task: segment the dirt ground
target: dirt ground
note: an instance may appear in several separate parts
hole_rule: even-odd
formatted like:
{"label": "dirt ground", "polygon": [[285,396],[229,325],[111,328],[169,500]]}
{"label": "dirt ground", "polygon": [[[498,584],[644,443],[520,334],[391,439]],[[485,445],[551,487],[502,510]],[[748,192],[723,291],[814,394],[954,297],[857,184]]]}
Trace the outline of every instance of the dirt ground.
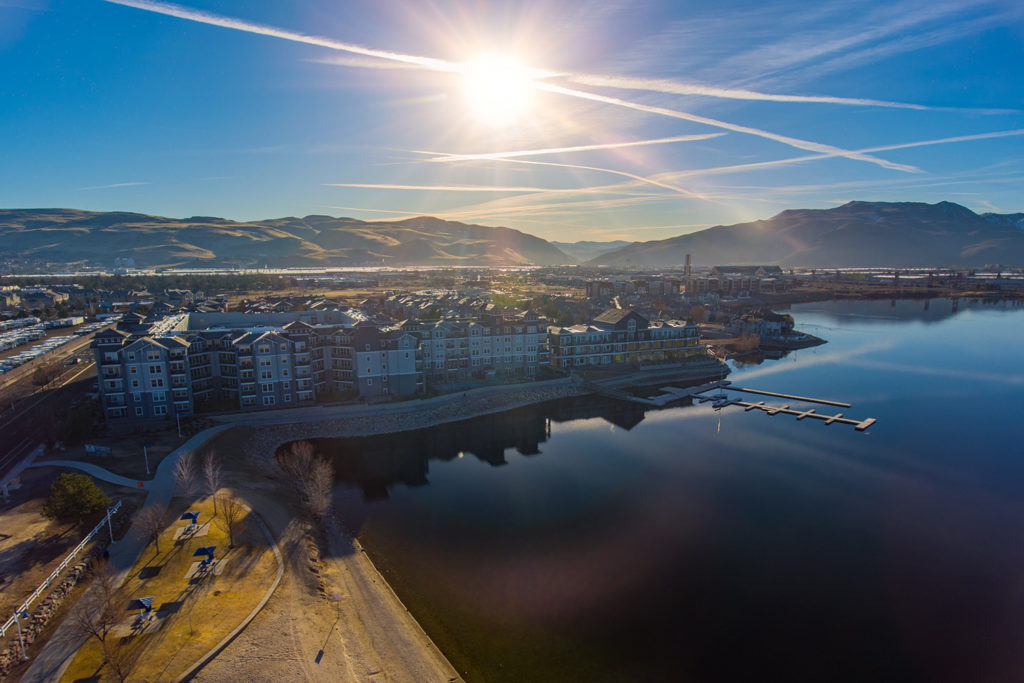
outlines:
{"label": "dirt ground", "polygon": [[329,548],[322,558],[316,554],[309,524],[296,512],[293,495],[285,484],[268,476],[264,471],[237,472],[236,477],[246,480],[245,489],[235,489],[261,515],[277,538],[286,566],[283,581],[262,612],[227,648],[197,674],[194,680],[216,682],[227,680],[268,681],[449,681],[462,680],[406,610],[363,552],[334,524],[329,523]]}
{"label": "dirt ground", "polygon": [[[21,477],[22,487],[12,492],[11,501],[0,504],[0,605],[0,614],[5,619],[56,567],[68,552],[75,547],[92,527],[82,529],[73,524],[62,524],[42,516],[42,508],[51,484],[63,470],[55,468],[25,470]],[[139,492],[100,482],[96,483],[114,500],[121,499],[132,509],[143,496]]]}
{"label": "dirt ground", "polygon": [[[87,439],[90,445],[104,446],[111,449],[110,454],[86,453],[85,444],[64,446],[64,450],[56,449],[37,459],[37,461],[56,460],[72,460],[95,464],[116,474],[139,480],[150,479],[163,458],[188,439],[190,435],[183,432],[182,437],[178,438],[176,429],[137,434],[111,435]],[[150,474],[146,475],[146,462],[148,458]],[[144,453],[143,443],[149,444]]]}

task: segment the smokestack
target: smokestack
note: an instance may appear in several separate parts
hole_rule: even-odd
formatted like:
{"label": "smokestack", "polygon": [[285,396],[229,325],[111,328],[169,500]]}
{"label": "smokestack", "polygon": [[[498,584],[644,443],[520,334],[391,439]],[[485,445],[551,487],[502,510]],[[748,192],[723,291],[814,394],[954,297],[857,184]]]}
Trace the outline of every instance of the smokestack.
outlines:
{"label": "smokestack", "polygon": [[686,253],[685,260],[685,274],[688,278],[691,276],[691,255]]}

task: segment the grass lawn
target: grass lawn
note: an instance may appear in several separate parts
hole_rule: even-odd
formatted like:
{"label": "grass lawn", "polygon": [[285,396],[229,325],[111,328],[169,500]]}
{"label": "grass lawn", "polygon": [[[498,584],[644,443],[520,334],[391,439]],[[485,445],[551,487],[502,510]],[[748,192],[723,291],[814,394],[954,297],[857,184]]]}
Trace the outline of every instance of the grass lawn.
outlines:
{"label": "grass lawn", "polygon": [[[189,522],[173,521],[159,537],[159,553],[153,543],[149,544],[117,593],[116,608],[123,613],[126,624],[140,611],[129,607],[134,599],[153,595],[153,611],[163,624],[155,631],[118,638],[114,631],[107,636],[109,646],[124,651],[134,662],[130,680],[173,680],[234,629],[254,608],[271,584],[277,571],[276,561],[264,535],[254,520],[246,519],[245,529],[236,535],[234,549],[228,549],[228,534],[214,517],[206,535],[183,541],[174,541],[175,531]],[[77,653],[62,679],[66,681],[93,680],[119,680],[110,666],[104,663],[103,650],[98,640],[91,638]],[[193,557],[194,550],[204,546],[216,546],[215,558],[224,562],[222,573],[191,580],[184,578],[192,564],[202,558]],[[204,498],[187,505],[183,499],[175,499],[172,508],[174,521],[185,511],[200,511],[200,525],[213,518],[213,498]],[[223,489],[218,497],[220,506],[229,493]]]}

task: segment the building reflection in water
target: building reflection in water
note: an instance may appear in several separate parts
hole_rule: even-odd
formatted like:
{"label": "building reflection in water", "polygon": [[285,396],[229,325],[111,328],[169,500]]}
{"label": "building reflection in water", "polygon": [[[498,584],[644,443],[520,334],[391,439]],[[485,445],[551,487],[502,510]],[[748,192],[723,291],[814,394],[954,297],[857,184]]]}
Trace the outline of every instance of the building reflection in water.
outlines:
{"label": "building reflection in water", "polygon": [[318,451],[332,459],[338,482],[362,488],[366,501],[387,498],[389,488],[397,483],[412,487],[428,485],[429,460],[448,461],[469,454],[494,467],[506,465],[505,450],[513,448],[522,456],[539,456],[542,452],[540,447],[551,435],[551,423],[586,419],[601,418],[618,427],[630,430],[644,419],[645,407],[638,404],[593,396],[558,400],[425,429],[380,436],[313,440]]}

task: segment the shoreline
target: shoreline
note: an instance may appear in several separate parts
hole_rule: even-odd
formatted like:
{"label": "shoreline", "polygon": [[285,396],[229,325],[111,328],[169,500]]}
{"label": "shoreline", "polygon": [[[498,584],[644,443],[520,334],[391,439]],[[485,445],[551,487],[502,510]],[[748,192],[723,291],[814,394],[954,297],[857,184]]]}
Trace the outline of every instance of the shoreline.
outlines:
{"label": "shoreline", "polygon": [[254,428],[251,445],[260,454],[271,458],[282,445],[294,441],[310,439],[363,437],[417,430],[502,412],[559,399],[572,398],[598,393],[599,388],[674,382],[698,382],[723,377],[723,366],[717,362],[690,365],[658,366],[595,380],[588,380],[578,376],[538,382],[494,386],[419,400],[368,406],[347,406],[292,409],[262,416],[247,414],[216,417],[223,424]]}

